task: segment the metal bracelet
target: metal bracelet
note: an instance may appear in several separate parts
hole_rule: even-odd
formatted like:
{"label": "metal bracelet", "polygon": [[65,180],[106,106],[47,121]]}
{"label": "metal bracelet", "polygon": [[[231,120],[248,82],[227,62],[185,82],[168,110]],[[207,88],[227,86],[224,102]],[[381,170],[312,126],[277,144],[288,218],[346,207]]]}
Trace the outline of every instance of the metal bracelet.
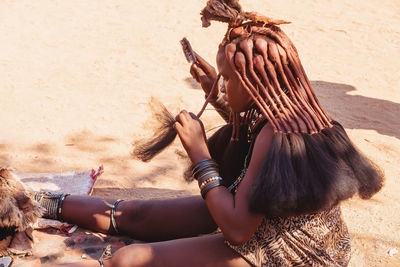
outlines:
{"label": "metal bracelet", "polygon": [[71,195],[69,194],[62,194],[59,198],[57,205],[57,220],[64,222],[62,221],[64,221],[62,215],[62,206],[63,202],[67,196]]}
{"label": "metal bracelet", "polygon": [[204,200],[206,198],[206,194],[212,189],[216,187],[222,186],[222,181],[220,180],[215,180],[209,183],[201,190],[201,194]]}
{"label": "metal bracelet", "polygon": [[219,172],[214,168],[213,169],[209,169],[203,172],[199,176],[197,180],[198,180],[198,184],[200,187],[201,183],[202,183],[206,180],[211,177],[214,177],[219,176]]}
{"label": "metal bracelet", "polygon": [[204,180],[200,185],[199,187],[200,189],[201,190],[206,187],[206,185],[213,181],[218,180],[222,181],[222,178],[218,176],[213,176],[209,178]]}
{"label": "metal bracelet", "polygon": [[58,215],[61,214],[61,210],[62,209],[58,208],[62,206],[62,202],[67,195],[65,194],[54,193],[46,192],[39,192],[34,194],[33,199],[39,203],[41,207],[45,209],[45,213],[41,216],[44,218],[50,219],[59,220],[60,216]]}
{"label": "metal bracelet", "polygon": [[215,167],[213,168],[218,168],[218,166],[216,162],[214,160],[210,159],[204,159],[195,164],[192,169],[192,173],[194,178],[197,178],[200,172],[208,168]]}
{"label": "metal bracelet", "polygon": [[195,179],[198,179],[201,174],[202,173],[206,170],[212,169],[214,170],[218,170],[218,166],[216,162],[214,160],[210,159],[207,158],[207,159],[202,160],[195,164],[192,169],[192,174]]}
{"label": "metal bracelet", "polygon": [[119,199],[115,201],[114,204],[111,204],[104,200],[103,201],[104,204],[111,208],[110,217],[111,224],[115,232],[115,233],[119,234],[120,233],[115,218],[115,212],[117,207],[120,202],[125,201],[121,199]]}

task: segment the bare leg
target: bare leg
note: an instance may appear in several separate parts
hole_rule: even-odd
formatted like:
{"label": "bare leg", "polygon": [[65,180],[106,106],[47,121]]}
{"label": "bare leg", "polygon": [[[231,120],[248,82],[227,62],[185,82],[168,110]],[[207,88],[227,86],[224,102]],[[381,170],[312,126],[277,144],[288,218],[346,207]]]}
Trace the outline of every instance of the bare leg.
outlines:
{"label": "bare leg", "polygon": [[[105,261],[105,267],[143,267],[141,266],[164,267],[172,266],[177,267],[185,267],[189,266],[194,267],[214,266],[235,267],[249,267],[250,265],[238,254],[226,245],[221,234],[216,234],[199,237],[180,239],[162,242],[146,244],[136,244],[124,247],[118,250],[111,259]],[[99,267],[98,261],[82,261],[84,262],[74,264],[62,265],[73,267],[88,266]]]}
{"label": "bare leg", "polygon": [[[209,233],[216,229],[216,225],[208,211],[207,207],[203,199],[199,196],[195,196],[185,198],[162,200],[137,200],[121,202],[117,207],[115,217],[117,225],[121,234],[125,234],[144,241],[157,241],[196,236],[200,234]],[[85,228],[95,231],[106,233],[114,233],[110,221],[110,208],[104,204],[103,198],[83,196],[69,196],[63,201],[62,212],[63,219],[68,222],[73,223]],[[112,204],[116,201],[108,199],[106,201]]]}

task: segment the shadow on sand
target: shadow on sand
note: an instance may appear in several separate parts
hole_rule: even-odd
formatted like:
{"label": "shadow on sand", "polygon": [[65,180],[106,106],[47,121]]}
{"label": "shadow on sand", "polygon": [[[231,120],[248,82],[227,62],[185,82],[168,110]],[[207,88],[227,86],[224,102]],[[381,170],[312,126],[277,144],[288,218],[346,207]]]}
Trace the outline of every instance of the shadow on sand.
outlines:
{"label": "shadow on sand", "polygon": [[374,130],[381,134],[395,137],[400,139],[400,104],[386,100],[372,98],[356,95],[349,95],[348,93],[357,89],[355,87],[345,84],[333,83],[322,81],[312,81],[311,83],[315,91],[323,106],[332,118],[339,121],[345,128],[356,129],[365,129]]}
{"label": "shadow on sand", "polygon": [[[332,118],[339,121],[344,127],[352,129],[366,129],[375,130],[379,133],[400,139],[400,104],[386,100],[372,98],[356,95],[350,95],[349,92],[356,91],[355,87],[350,85],[323,81],[311,81],[312,86],[325,109]],[[201,86],[191,77],[188,77],[183,80],[191,89],[201,90]]]}

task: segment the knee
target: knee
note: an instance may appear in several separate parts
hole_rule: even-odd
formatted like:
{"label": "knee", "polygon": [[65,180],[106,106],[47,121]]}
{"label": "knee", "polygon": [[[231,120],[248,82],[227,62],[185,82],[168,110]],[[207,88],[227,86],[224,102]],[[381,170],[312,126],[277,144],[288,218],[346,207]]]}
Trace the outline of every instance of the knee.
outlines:
{"label": "knee", "polygon": [[130,226],[127,228],[131,228],[133,224],[143,220],[146,216],[146,210],[144,206],[142,201],[139,201],[135,200],[133,201],[124,201],[119,204],[117,210],[115,217],[118,226],[120,226],[124,229],[124,226]]}
{"label": "knee", "polygon": [[152,249],[150,245],[144,244],[136,244],[124,247],[116,251],[111,260],[111,267],[135,267],[150,266],[152,257]]}

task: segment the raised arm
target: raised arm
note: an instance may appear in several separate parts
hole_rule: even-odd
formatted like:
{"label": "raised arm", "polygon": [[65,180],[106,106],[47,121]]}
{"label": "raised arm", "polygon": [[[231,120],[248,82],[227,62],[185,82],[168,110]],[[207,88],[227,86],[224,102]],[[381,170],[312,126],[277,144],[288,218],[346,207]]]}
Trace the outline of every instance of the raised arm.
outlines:
{"label": "raised arm", "polygon": [[[209,63],[196,53],[195,53],[198,60],[198,64],[193,63],[191,66],[190,71],[191,74],[194,79],[201,84],[203,90],[207,97],[211,91],[212,86],[217,78],[217,74],[214,67],[209,64]],[[229,122],[230,110],[226,100],[221,96],[219,88],[212,97],[211,95],[210,105],[211,104],[222,118],[227,122]]]}
{"label": "raised arm", "polygon": [[[269,125],[265,125],[256,139],[250,164],[245,176],[239,187],[234,197],[225,187],[221,186],[210,190],[207,194],[205,199],[209,210],[214,220],[223,232],[225,238],[232,244],[240,244],[246,242],[253,234],[262,220],[263,214],[254,214],[249,211],[249,195],[251,187],[265,157],[272,139],[273,132]],[[182,111],[177,117],[177,122],[175,126],[178,132],[180,138],[190,158],[194,164],[206,158],[211,158],[209,152],[205,143],[204,134],[199,120],[185,111]]]}

